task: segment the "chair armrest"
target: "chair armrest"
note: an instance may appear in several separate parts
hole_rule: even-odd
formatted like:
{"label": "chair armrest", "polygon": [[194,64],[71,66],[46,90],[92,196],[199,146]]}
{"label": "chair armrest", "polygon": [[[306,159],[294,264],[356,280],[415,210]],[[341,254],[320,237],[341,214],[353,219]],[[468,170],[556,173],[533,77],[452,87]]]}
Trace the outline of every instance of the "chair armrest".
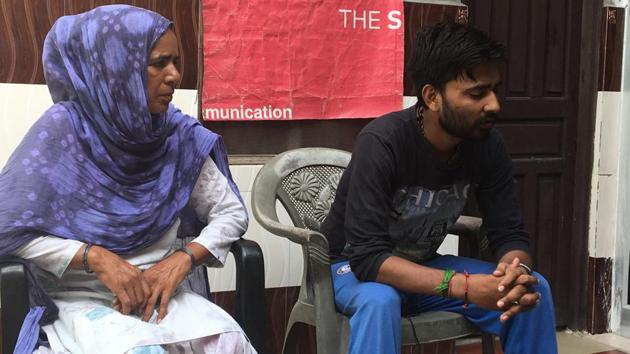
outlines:
{"label": "chair armrest", "polygon": [[487,261],[492,262],[493,258],[489,248],[487,239],[482,231],[482,219],[477,217],[465,216],[460,216],[456,222],[449,231],[449,233],[464,238],[469,244],[467,256]]}
{"label": "chair armrest", "polygon": [[314,299],[311,300],[315,303],[315,311],[323,314],[328,313],[333,313],[336,311],[330,266],[329,251],[329,246],[326,237],[322,234],[312,230],[310,233],[308,248],[308,258],[310,269],[308,282],[313,286]]}
{"label": "chair armrest", "polygon": [[236,268],[236,308],[235,319],[241,326],[251,341],[257,352],[262,354],[266,353],[266,328],[265,283],[264,263],[262,251],[258,244],[253,241],[244,239],[240,239],[233,243],[230,250],[235,258]]}
{"label": "chair armrest", "polygon": [[254,214],[259,224],[273,235],[286,238],[293,242],[303,245],[307,244],[309,242],[311,230],[280,223],[277,219],[274,219],[270,216],[263,214],[256,214],[259,212],[254,207]]}
{"label": "chair armrest", "polygon": [[479,235],[482,222],[481,218],[466,216],[460,216],[455,223],[448,232],[451,234],[457,235],[476,242]]}
{"label": "chair armrest", "polygon": [[325,338],[327,342],[340,344],[347,340],[347,329],[340,331],[339,322],[343,320],[343,316],[337,312],[334,299],[333,280],[331,272],[329,256],[329,248],[327,240],[323,234],[313,231],[309,237],[308,252],[308,260],[309,268],[306,276],[309,278],[303,283],[300,296],[306,296],[304,303],[313,307],[315,314],[315,323],[317,323],[317,338]]}
{"label": "chair armrest", "polygon": [[8,263],[0,263],[0,297],[1,321],[2,353],[13,353],[23,321],[29,310],[29,302],[27,277],[23,264],[7,262]]}

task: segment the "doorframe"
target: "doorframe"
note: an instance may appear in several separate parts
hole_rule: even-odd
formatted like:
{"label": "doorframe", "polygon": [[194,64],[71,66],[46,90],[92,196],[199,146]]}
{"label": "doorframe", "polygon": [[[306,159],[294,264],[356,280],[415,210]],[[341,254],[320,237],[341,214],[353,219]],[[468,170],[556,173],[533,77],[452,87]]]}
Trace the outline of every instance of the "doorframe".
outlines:
{"label": "doorframe", "polygon": [[565,236],[571,238],[570,263],[572,271],[567,276],[571,296],[567,299],[569,311],[568,327],[580,330],[589,330],[589,325],[593,317],[593,312],[588,309],[589,302],[593,301],[594,295],[588,289],[589,278],[588,263],[589,219],[591,180],[593,165],[595,123],[596,119],[597,85],[599,58],[600,32],[599,28],[603,5],[602,0],[580,0],[575,2],[576,6],[572,13],[581,18],[579,32],[579,38],[572,38],[579,41],[579,79],[575,94],[577,99],[576,114],[576,140],[572,142],[570,147],[575,155],[573,170],[575,176],[572,195],[573,205],[570,233]]}

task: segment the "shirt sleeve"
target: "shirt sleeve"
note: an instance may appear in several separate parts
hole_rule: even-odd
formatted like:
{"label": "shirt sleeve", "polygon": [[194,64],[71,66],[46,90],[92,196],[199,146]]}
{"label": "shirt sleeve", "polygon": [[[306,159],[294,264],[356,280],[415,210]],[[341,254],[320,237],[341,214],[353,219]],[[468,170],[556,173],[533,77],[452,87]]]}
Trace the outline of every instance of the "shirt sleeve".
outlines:
{"label": "shirt sleeve", "polygon": [[393,243],[388,232],[388,217],[390,210],[392,189],[395,168],[391,152],[379,138],[369,133],[359,135],[353,151],[352,158],[348,168],[350,173],[344,220],[344,231],[346,239],[350,247],[347,253],[352,270],[360,281],[374,281],[383,262],[392,255]]}
{"label": "shirt sleeve", "polygon": [[225,263],[231,244],[240,238],[247,229],[248,220],[247,211],[236,194],[230,187],[227,179],[217,167],[212,158],[208,158],[205,162],[190,198],[190,204],[194,209],[199,220],[206,224],[199,236],[192,241],[206,248],[212,255],[206,264],[209,266],[222,267]]}
{"label": "shirt sleeve", "polygon": [[492,253],[498,259],[508,252],[514,250],[519,250],[529,253],[529,236],[525,229],[521,210],[517,199],[511,159],[500,135],[496,143],[484,153],[482,176],[476,189],[477,200],[483,220],[482,228],[486,233]]}
{"label": "shirt sleeve", "polygon": [[51,236],[41,236],[25,244],[16,250],[13,255],[33,262],[40,268],[49,272],[59,278],[63,275],[75,255],[84,243],[83,242]]}

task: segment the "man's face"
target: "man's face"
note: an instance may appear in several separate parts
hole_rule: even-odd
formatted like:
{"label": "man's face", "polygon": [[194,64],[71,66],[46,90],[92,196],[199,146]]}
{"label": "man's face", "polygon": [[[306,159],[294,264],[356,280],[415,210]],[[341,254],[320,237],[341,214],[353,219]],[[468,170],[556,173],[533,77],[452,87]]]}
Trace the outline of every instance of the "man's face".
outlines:
{"label": "man's face", "polygon": [[438,121],[441,127],[448,133],[456,138],[477,140],[485,138],[497,119],[500,108],[496,90],[501,81],[501,77],[496,63],[483,63],[474,67],[472,71],[474,79],[465,74],[454,80],[447,82],[442,93],[442,110]]}
{"label": "man's face", "polygon": [[151,52],[148,59],[147,76],[147,91],[149,111],[153,114],[158,114],[166,111],[170,102],[172,99],[174,90],[181,79],[179,68],[179,53],[177,39],[173,31],[169,29],[165,33],[156,43]]}

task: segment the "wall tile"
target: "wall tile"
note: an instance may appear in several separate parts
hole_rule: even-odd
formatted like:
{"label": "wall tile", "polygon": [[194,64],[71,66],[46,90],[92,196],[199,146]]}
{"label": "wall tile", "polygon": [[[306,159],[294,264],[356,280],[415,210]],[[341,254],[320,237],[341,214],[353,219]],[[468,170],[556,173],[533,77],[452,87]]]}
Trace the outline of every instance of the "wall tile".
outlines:
{"label": "wall tile", "polygon": [[52,103],[48,90],[47,85],[7,84],[0,84],[0,166],[4,166],[10,155],[17,146],[33,123],[37,120]]}
{"label": "wall tile", "polygon": [[230,253],[223,268],[208,268],[208,276],[210,288],[212,292],[233,291],[236,289],[236,272],[234,256]]}
{"label": "wall tile", "polygon": [[447,236],[443,242],[438,249],[437,252],[444,255],[447,254],[454,255],[458,255],[459,237],[454,235],[447,235]]}
{"label": "wall tile", "polygon": [[598,92],[597,95],[596,116],[594,133],[593,156],[593,166],[591,174],[591,186],[590,195],[593,196],[590,200],[589,215],[589,251],[594,253],[595,246],[597,222],[597,209],[598,197],[597,195],[599,187],[599,168],[601,157],[601,130],[603,110],[603,92]]}
{"label": "wall tile", "polygon": [[235,182],[239,188],[242,193],[247,193],[251,192],[253,181],[255,177],[259,170],[263,166],[255,165],[231,165],[230,169],[232,173]]}
{"label": "wall tile", "polygon": [[197,117],[198,113],[197,90],[191,89],[177,89],[174,94],[172,103],[177,107],[185,114],[187,114],[193,117]]}
{"label": "wall tile", "polygon": [[418,100],[417,97],[413,96],[403,96],[403,104],[402,108],[405,109],[412,106],[416,104]]}
{"label": "wall tile", "polygon": [[[598,102],[598,113],[601,113],[601,122],[601,138],[599,168],[599,175],[608,175],[617,174],[618,170],[620,144],[621,104],[621,92],[599,92],[598,96],[602,98]],[[601,111],[599,109],[601,103]]]}
{"label": "wall tile", "polygon": [[599,189],[597,195],[597,213],[594,248],[589,251],[590,255],[594,257],[614,257],[614,248],[617,226],[618,183],[618,175],[608,176],[599,175]]}

